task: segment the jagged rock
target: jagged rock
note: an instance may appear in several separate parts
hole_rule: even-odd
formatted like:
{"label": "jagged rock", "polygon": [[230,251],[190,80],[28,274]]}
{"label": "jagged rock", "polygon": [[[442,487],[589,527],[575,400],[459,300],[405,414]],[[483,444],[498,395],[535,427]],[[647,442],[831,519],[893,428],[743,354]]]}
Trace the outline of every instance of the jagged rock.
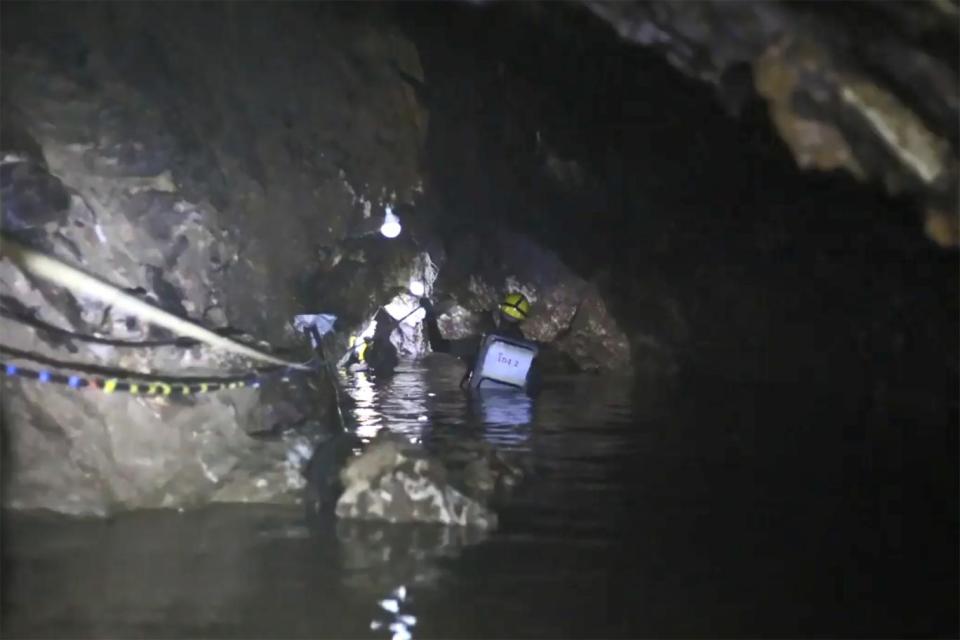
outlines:
{"label": "jagged rock", "polygon": [[[303,276],[321,247],[337,247],[358,223],[389,202],[410,201],[421,188],[418,158],[426,119],[409,85],[395,71],[421,75],[416,49],[393,27],[350,17],[350,12],[301,4],[267,12],[255,7],[218,5],[148,11],[134,5],[4,6],[2,173],[3,228],[38,248],[174,312],[220,328],[230,325],[283,346],[304,344],[289,325],[296,312],[316,312],[317,298],[301,298]],[[106,395],[17,380],[3,383],[4,506],[102,514],[119,509],[195,504],[210,501],[291,501],[302,491],[303,450],[332,427],[327,405],[331,387],[231,391],[184,400]],[[210,375],[249,370],[252,364],[202,348],[121,349],[59,338],[4,320],[3,343],[56,359],[156,373]],[[171,337],[84,295],[69,293],[0,262],[0,294],[6,305],[72,332],[129,340]],[[211,44],[209,33],[219,33],[221,50]]]}
{"label": "jagged rock", "polygon": [[629,340],[609,312],[595,286],[576,275],[553,253],[523,235],[499,230],[486,237],[463,237],[451,251],[447,269],[440,273],[437,289],[454,295],[458,303],[439,324],[448,337],[457,337],[474,332],[479,323],[479,314],[495,311],[506,291],[521,291],[532,302],[532,310],[522,328],[527,338],[552,344],[584,370],[610,370],[626,372],[632,368]]}
{"label": "jagged rock", "polygon": [[2,212],[2,228],[8,231],[22,231],[32,229],[43,229],[48,223],[58,227],[63,225],[69,207],[70,199],[60,180],[53,176],[42,166],[23,158],[6,153],[0,167],[0,192]]}
{"label": "jagged rock", "polygon": [[926,225],[927,234],[939,244],[956,247],[960,242],[955,221],[958,215],[958,122],[960,99],[956,69],[960,10],[955,2],[872,2],[859,5],[773,2],[587,2],[583,3],[611,24],[624,39],[659,50],[674,67],[691,76],[718,86],[722,94],[731,69],[750,65],[757,92],[767,100],[774,125],[802,167],[828,171],[841,167],[859,179],[879,182],[889,193],[912,193],[925,209],[932,205],[951,210],[952,225]]}
{"label": "jagged rock", "polygon": [[418,522],[494,529],[497,523],[496,514],[451,486],[444,465],[429,457],[424,450],[401,437],[382,431],[368,446],[364,452],[350,460],[340,474],[344,490],[337,503],[336,516],[350,519],[383,520],[389,522]]}
{"label": "jagged rock", "polygon": [[428,352],[428,345],[422,327],[423,311],[418,311],[420,298],[408,290],[414,282],[423,286],[423,295],[431,296],[439,267],[428,252],[420,250],[410,239],[402,236],[385,246],[374,241],[361,241],[328,273],[318,277],[314,294],[318,306],[338,316],[337,331],[324,336],[324,347],[327,352],[339,356],[348,350],[350,336],[360,336],[374,321],[389,323],[389,338],[399,357],[418,357]]}
{"label": "jagged rock", "polygon": [[254,390],[237,391],[197,398],[185,407],[168,399],[88,393],[60,393],[33,382],[7,382],[4,396],[4,505],[11,508],[46,509],[79,515],[104,515],[119,510],[149,507],[176,507],[214,501],[294,502],[302,485],[291,480],[287,471],[286,449],[282,443],[259,443],[244,432],[258,399]]}
{"label": "jagged rock", "polygon": [[[186,11],[143,12],[136,6],[113,7],[86,5],[47,7],[34,5],[11,8],[5,15],[7,49],[4,56],[4,123],[12,117],[41,145],[55,177],[86,198],[90,207],[138,209],[151,233],[176,225],[175,202],[187,202],[186,222],[212,228],[228,250],[210,255],[220,264],[202,267],[221,276],[219,305],[231,320],[276,343],[285,337],[285,322],[297,312],[311,311],[316,299],[300,299],[303,276],[313,268],[304,259],[343,240],[371,212],[390,202],[411,201],[422,187],[418,159],[426,121],[412,88],[395,72],[398,67],[413,77],[421,75],[416,49],[391,26],[352,17],[350,12],[300,5],[269,13],[253,6],[197,5]],[[66,22],[86,53],[81,66],[59,65],[63,36],[57,25]],[[152,189],[174,194],[174,203],[133,203],[137,193]],[[212,63],[208,33],[219,32],[225,64]],[[250,54],[258,47],[276,53],[274,58]],[[167,260],[165,255],[140,256],[141,262]],[[271,96],[295,96],[277,106]],[[63,173],[66,164],[82,181]],[[112,244],[130,239],[108,237]],[[303,85],[305,75],[318,81]],[[139,38],[120,37],[135,32]]]}

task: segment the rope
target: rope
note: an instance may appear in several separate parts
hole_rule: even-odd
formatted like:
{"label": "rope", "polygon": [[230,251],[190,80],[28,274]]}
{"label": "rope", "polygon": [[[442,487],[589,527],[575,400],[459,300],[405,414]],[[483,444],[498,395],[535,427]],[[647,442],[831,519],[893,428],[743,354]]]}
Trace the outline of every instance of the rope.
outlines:
{"label": "rope", "polygon": [[[75,370],[95,374],[125,377],[135,377],[146,380],[164,380],[174,377],[170,374],[137,372],[115,367],[88,363],[65,361],[34,352],[22,350],[6,345],[0,345],[0,353],[16,358],[46,365],[53,368]],[[227,375],[231,377],[245,377],[241,374],[257,374],[282,370],[289,370],[289,367],[270,366],[258,369],[250,369]],[[185,376],[182,378],[198,380],[207,379],[211,376],[203,374],[193,377]],[[297,373],[303,370],[297,368]]]}
{"label": "rope", "polygon": [[237,388],[259,388],[266,376],[241,378],[221,378],[198,382],[178,382],[171,379],[165,382],[136,382],[119,378],[96,378],[65,374],[44,369],[34,369],[0,361],[0,373],[8,377],[18,377],[37,380],[41,383],[48,383],[64,385],[74,389],[95,389],[107,394],[118,392],[125,392],[135,395],[166,396],[185,396]]}
{"label": "rope", "polygon": [[239,355],[273,364],[300,369],[309,368],[305,365],[282,359],[221,336],[192,322],[185,320],[126,293],[119,288],[51,257],[44,255],[4,236],[0,248],[0,253],[27,271],[82,295],[92,297],[138,317],[142,320],[167,329],[173,332]]}
{"label": "rope", "polygon": [[[24,359],[48,366],[50,368],[38,368],[23,366],[6,361],[0,362],[0,373],[8,377],[19,377],[36,380],[42,383],[62,384],[75,389],[89,388],[101,390],[106,393],[123,392],[146,395],[176,395],[183,396],[237,388],[259,388],[261,384],[276,376],[286,377],[291,374],[302,373],[303,369],[294,369],[287,367],[272,367],[248,371],[237,375],[213,377],[202,376],[184,377],[143,373],[96,365],[61,361],[38,354],[0,345],[0,351],[18,359]],[[93,375],[81,375],[63,372],[64,370],[77,371]]]}

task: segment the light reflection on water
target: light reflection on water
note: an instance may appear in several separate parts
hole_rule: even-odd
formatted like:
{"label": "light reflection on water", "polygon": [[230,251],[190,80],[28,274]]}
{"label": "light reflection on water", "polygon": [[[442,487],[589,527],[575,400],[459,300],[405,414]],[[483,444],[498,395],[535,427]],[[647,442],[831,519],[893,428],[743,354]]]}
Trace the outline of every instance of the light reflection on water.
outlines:
{"label": "light reflection on water", "polygon": [[407,589],[405,585],[401,585],[390,593],[390,597],[382,599],[378,603],[384,614],[373,619],[370,624],[370,630],[375,631],[386,629],[392,633],[392,640],[411,640],[413,636],[412,631],[416,624],[416,616],[404,612],[404,607],[407,603]]}
{"label": "light reflection on water", "polygon": [[456,426],[463,429],[484,431],[484,440],[494,444],[515,448],[521,448],[529,435],[529,428],[534,419],[535,400],[523,392],[506,390],[487,390],[469,393],[458,388],[462,369],[439,358],[429,358],[424,362],[403,362],[392,376],[378,381],[375,375],[362,371],[341,373],[341,384],[354,405],[347,412],[349,425],[363,441],[368,441],[382,428],[404,435],[414,442],[422,441],[425,432],[437,426]]}
{"label": "light reflection on water", "polygon": [[[428,444],[448,450],[478,440],[503,450],[526,452],[534,413],[535,400],[524,392],[507,390],[485,390],[481,392],[467,392],[459,388],[461,370],[444,357],[415,362],[402,362],[392,376],[378,381],[375,375],[362,371],[341,372],[341,385],[352,401],[352,407],[346,412],[349,427],[366,443],[382,429],[404,435],[412,442]],[[401,583],[391,590],[390,595],[377,601],[380,610],[370,622],[370,631],[389,633],[392,640],[411,640],[417,617],[402,611],[401,606],[408,606],[406,585]]]}

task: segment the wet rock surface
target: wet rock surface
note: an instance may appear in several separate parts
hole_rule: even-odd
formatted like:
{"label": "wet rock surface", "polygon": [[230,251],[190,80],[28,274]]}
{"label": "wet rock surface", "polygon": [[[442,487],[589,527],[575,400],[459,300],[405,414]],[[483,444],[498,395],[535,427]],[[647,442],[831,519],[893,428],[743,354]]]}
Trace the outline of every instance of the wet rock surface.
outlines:
{"label": "wet rock surface", "polygon": [[629,371],[632,365],[630,345],[626,334],[608,310],[596,286],[579,277],[552,252],[542,247],[525,235],[502,230],[496,233],[467,234],[451,242],[448,263],[438,279],[437,290],[452,295],[456,303],[439,325],[448,338],[470,335],[482,324],[481,315],[495,313],[505,293],[509,291],[521,291],[531,302],[531,313],[521,327],[527,338],[549,344],[577,369],[592,371]]}
{"label": "wet rock surface", "polygon": [[[3,229],[33,247],[101,277],[155,305],[214,329],[239,328],[243,340],[265,339],[307,359],[312,354],[289,324],[295,312],[317,312],[318,299],[300,300],[301,277],[322,247],[334,246],[390,201],[412,198],[419,186],[418,157],[425,117],[396,68],[418,75],[417,51],[389,25],[351,18],[350,12],[301,5],[277,12],[219,5],[145,11],[138,5],[4,6],[3,100],[0,177]],[[80,514],[144,507],[189,505],[209,501],[292,501],[298,498],[310,449],[336,426],[328,381],[298,376],[262,387],[180,399],[98,394],[16,379],[3,382],[4,506],[45,508]],[[3,343],[53,359],[152,374],[214,376],[250,371],[257,365],[200,347],[117,348],[70,339],[4,318]],[[4,308],[73,333],[134,342],[172,339],[170,335],[86,297],[54,287],[4,262],[0,266]],[[321,34],[303,27],[322,12]],[[253,53],[268,41],[273,57]],[[205,35],[222,34],[218,50]],[[304,75],[318,80],[304,86]]]}
{"label": "wet rock surface", "polygon": [[422,295],[432,295],[439,268],[430,252],[407,235],[385,244],[383,239],[356,239],[345,242],[336,264],[328,270],[321,267],[311,274],[303,289],[304,293],[338,315],[337,330],[324,337],[324,348],[337,359],[350,348],[350,337],[359,335],[371,327],[372,320],[382,322],[399,357],[421,356],[429,350],[421,325],[423,312],[417,312],[419,297],[412,294],[409,288],[416,283],[424,287]]}
{"label": "wet rock surface", "polygon": [[827,171],[842,169],[858,179],[879,183],[891,194],[908,193],[916,199],[926,221],[927,235],[939,245],[957,247],[960,237],[957,232],[960,131],[957,126],[960,104],[957,71],[959,9],[955,2],[888,2],[812,4],[777,2],[585,2],[591,11],[608,21],[625,40],[659,50],[675,69],[716,86],[721,99],[742,104],[735,94],[742,89],[730,81],[738,68],[751,70],[755,90],[767,101],[771,120],[801,168]]}
{"label": "wet rock surface", "polygon": [[[411,200],[419,188],[418,158],[425,117],[407,83],[395,72],[398,67],[415,77],[420,73],[416,50],[387,24],[353,16],[349,10],[292,5],[278,12],[218,5],[196,6],[184,12],[158,6],[156,13],[137,6],[19,6],[6,11],[8,25],[30,25],[32,32],[8,26],[4,66],[5,122],[14,122],[39,142],[57,177],[64,178],[50,156],[55,153],[90,176],[69,186],[89,194],[90,205],[133,210],[143,231],[178,237],[166,229],[192,212],[176,210],[176,200],[185,200],[214,219],[218,239],[228,243],[203,270],[218,272],[223,284],[218,289],[226,315],[268,341],[282,341],[286,320],[316,301],[298,300],[300,279],[322,247],[334,246],[389,202]],[[138,180],[136,192],[167,192],[172,198],[128,203],[136,194],[120,189],[122,179]],[[68,34],[83,54],[75,64],[64,66],[61,54]],[[208,33],[224,35],[216,48],[209,43]],[[301,83],[303,75],[317,79],[315,83]],[[140,33],[138,38],[120,37],[125,33]],[[70,21],[69,35],[61,25]]]}
{"label": "wet rock surface", "polygon": [[384,431],[373,439],[362,453],[348,461],[340,476],[344,489],[336,505],[336,513],[339,518],[408,523],[414,522],[495,529],[497,522],[496,515],[486,507],[457,490],[450,482],[447,471],[441,462],[429,456],[425,450],[401,436]]}

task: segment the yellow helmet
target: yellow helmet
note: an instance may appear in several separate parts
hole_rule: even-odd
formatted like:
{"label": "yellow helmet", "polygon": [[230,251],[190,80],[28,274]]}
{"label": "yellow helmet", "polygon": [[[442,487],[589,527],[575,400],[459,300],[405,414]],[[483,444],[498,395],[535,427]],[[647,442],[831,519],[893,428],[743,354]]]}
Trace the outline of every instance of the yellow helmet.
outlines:
{"label": "yellow helmet", "polygon": [[530,303],[526,297],[522,294],[517,292],[513,292],[506,295],[499,307],[501,312],[507,317],[517,321],[525,320],[530,310]]}

